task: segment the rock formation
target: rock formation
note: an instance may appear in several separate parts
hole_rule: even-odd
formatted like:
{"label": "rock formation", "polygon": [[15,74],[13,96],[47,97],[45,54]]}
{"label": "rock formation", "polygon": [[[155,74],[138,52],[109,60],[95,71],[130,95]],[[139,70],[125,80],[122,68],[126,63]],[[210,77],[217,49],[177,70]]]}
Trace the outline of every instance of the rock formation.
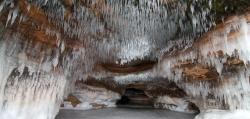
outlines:
{"label": "rock formation", "polygon": [[[0,119],[53,119],[60,108],[83,109],[98,109],[102,108],[129,105],[139,105],[185,112],[205,112],[210,109],[229,110],[250,110],[250,81],[249,77],[250,45],[250,2],[245,0],[125,0],[0,0]],[[28,110],[32,110],[32,114],[28,114]]]}

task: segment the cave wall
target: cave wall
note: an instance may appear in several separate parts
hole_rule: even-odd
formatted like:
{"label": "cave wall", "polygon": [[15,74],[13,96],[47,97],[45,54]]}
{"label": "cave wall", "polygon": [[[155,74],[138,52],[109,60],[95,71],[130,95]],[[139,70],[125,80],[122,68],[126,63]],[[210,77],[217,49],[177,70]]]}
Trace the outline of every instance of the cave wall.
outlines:
{"label": "cave wall", "polygon": [[[115,100],[118,100],[127,88],[137,88],[144,91],[147,96],[154,99],[155,107],[187,112],[204,111],[210,109],[220,109],[231,110],[242,109],[249,110],[250,106],[249,102],[250,98],[249,77],[250,44],[249,40],[250,24],[249,2],[247,0],[235,1],[229,4],[224,0],[196,0],[180,1],[174,0],[169,1],[163,0],[157,1],[141,1],[135,0],[129,1],[123,0],[119,1],[115,0],[80,1],[64,0],[60,2],[37,0],[30,1],[22,0],[0,0],[0,46],[1,50],[0,69],[1,84],[0,89],[0,113],[3,119],[18,118],[18,113],[11,117],[7,114],[13,110],[25,112],[33,108],[29,102],[33,102],[39,108],[32,110],[36,114],[41,111],[39,118],[54,118],[64,97],[64,101],[61,108],[75,108],[88,109],[110,107],[115,106]],[[19,117],[28,116],[27,112]],[[42,101],[40,97],[46,98]],[[16,97],[10,100],[12,96]]]}

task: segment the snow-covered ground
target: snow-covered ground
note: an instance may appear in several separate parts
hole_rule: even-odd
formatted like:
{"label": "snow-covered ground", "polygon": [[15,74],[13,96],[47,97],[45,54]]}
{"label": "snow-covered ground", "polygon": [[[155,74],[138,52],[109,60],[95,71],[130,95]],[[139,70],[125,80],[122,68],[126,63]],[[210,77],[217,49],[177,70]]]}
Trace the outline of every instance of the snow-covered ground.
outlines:
{"label": "snow-covered ground", "polygon": [[244,110],[229,111],[221,110],[209,110],[204,112],[203,112],[196,116],[195,119],[250,119],[250,111]]}

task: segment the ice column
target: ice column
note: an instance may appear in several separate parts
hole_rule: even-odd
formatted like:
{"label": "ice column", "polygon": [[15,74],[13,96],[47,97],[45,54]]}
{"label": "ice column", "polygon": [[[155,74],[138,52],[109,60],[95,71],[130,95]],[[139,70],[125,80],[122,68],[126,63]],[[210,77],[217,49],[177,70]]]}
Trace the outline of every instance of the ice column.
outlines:
{"label": "ice column", "polygon": [[0,57],[0,119],[54,119],[59,109],[60,104],[63,96],[66,80],[64,75],[60,73],[52,71],[48,72],[43,71],[43,69],[39,68],[39,65],[28,65],[27,61],[22,61],[5,55],[5,46],[1,44]]}

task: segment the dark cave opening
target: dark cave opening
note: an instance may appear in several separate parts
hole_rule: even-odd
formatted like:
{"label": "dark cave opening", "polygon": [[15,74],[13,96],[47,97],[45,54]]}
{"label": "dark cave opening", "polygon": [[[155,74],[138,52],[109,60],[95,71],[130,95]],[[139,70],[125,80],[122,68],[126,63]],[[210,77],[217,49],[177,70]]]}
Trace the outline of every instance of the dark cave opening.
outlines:
{"label": "dark cave opening", "polygon": [[124,93],[121,97],[121,99],[116,102],[117,107],[121,107],[136,108],[153,108],[154,106],[154,100],[155,99],[151,98],[145,94],[144,90],[133,88],[127,88]]}

